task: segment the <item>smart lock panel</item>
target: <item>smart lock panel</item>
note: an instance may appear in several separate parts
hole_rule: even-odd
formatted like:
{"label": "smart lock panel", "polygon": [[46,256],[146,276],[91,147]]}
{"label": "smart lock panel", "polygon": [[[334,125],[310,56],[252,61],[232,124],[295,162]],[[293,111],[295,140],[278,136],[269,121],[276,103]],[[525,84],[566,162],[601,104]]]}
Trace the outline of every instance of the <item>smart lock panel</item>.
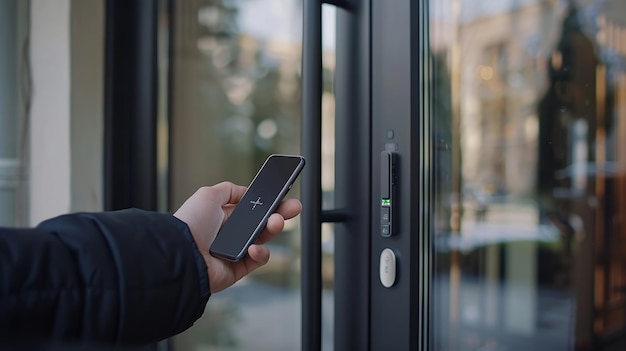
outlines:
{"label": "smart lock panel", "polygon": [[394,153],[390,151],[381,151],[381,174],[380,195],[381,199],[380,216],[380,234],[384,237],[390,237],[394,232],[393,222],[394,216],[394,209],[395,177],[395,160]]}

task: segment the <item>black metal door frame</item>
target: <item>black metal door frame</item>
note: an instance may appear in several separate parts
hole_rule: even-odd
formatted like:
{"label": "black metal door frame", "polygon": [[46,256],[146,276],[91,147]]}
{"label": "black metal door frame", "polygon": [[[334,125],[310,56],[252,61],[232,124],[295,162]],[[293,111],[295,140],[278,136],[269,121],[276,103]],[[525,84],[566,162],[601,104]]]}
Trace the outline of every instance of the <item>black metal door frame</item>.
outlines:
{"label": "black metal door frame", "polygon": [[[368,291],[369,277],[368,261],[369,257],[369,186],[370,113],[369,102],[370,89],[369,56],[369,1],[335,1],[305,0],[303,4],[303,66],[302,73],[303,97],[302,152],[308,162],[302,176],[302,200],[306,209],[302,214],[302,350],[321,350],[321,222],[335,222],[335,273],[334,298],[336,307],[334,319],[335,331],[334,348],[338,350],[356,349],[368,350],[369,295]],[[321,8],[323,2],[337,6],[337,44],[335,89],[336,117],[335,155],[336,159],[335,200],[336,209],[323,210],[321,184],[321,95],[322,91]]]}
{"label": "black metal door frame", "polygon": [[[304,211],[302,215],[303,240],[302,273],[302,350],[317,350],[321,349],[321,251],[320,234],[322,222],[335,222],[335,316],[334,345],[336,350],[429,350],[431,243],[431,134],[430,129],[428,23],[427,0],[413,1],[364,0],[326,2],[337,6],[336,75],[335,79],[336,137],[335,209],[323,210],[321,206],[321,0],[304,0],[303,71],[303,153],[307,160],[307,167],[302,178]],[[394,173],[389,179],[395,179],[395,197],[393,201],[393,232],[391,236],[382,233],[381,210],[381,174],[391,170],[391,164],[380,161],[382,151],[392,156]],[[380,278],[381,252],[388,248],[395,254],[397,275],[392,286],[384,287]]]}
{"label": "black metal door frame", "polygon": [[[429,102],[429,77],[428,22],[427,1],[397,1],[373,0],[372,7],[372,152],[372,219],[371,276],[371,350],[429,350],[429,323],[430,319],[429,298],[431,275],[431,191],[432,187],[431,164],[432,159]],[[381,254],[386,249],[390,249],[395,255],[396,281],[391,287],[386,287],[381,283],[380,268],[383,264]],[[391,235],[386,237],[382,231],[382,209],[391,207]],[[381,205],[386,173],[391,175],[391,204]],[[385,151],[392,159],[384,162],[380,154]]]}

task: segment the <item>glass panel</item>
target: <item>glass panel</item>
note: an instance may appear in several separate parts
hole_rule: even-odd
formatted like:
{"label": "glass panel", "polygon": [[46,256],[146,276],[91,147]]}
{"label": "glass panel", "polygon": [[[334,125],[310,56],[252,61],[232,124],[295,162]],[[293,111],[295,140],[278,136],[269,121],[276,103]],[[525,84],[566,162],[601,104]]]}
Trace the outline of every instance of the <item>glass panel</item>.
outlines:
{"label": "glass panel", "polygon": [[[300,140],[301,90],[300,68],[301,64],[302,8],[299,0],[174,0],[171,22],[173,47],[171,84],[170,159],[170,209],[176,208],[199,187],[227,180],[247,186],[265,158],[272,153],[299,153]],[[173,340],[175,350],[296,350],[301,348],[300,261],[300,233],[298,220],[288,221],[284,233],[271,244],[272,255],[269,263],[234,286],[211,297],[205,315],[191,328]],[[333,184],[327,173],[333,165],[332,140],[324,146],[324,182],[325,199],[331,199]],[[324,126],[332,134],[334,107],[332,94],[324,94]],[[327,229],[325,235],[325,272],[332,272],[332,231]],[[333,57],[325,57],[326,76],[331,78],[334,65]],[[299,197],[301,183],[297,182],[287,197]],[[332,274],[325,274],[325,284],[332,287]],[[324,91],[333,92],[330,80]],[[325,297],[332,296],[332,290],[325,290]],[[325,299],[325,307],[333,302]],[[325,320],[332,320],[331,312]]]}
{"label": "glass panel", "polygon": [[6,158],[11,159],[17,157],[17,144],[16,136],[18,129],[18,113],[17,96],[18,78],[17,73],[19,55],[18,30],[18,3],[14,0],[5,0],[0,3],[0,51],[6,54],[0,55],[0,95],[0,159]]}
{"label": "glass panel", "polygon": [[525,350],[604,349],[626,335],[626,4],[621,0],[542,1],[538,0],[447,0],[430,2],[430,9],[436,173],[434,307],[433,319],[434,345],[437,350]]}
{"label": "glass panel", "polygon": [[2,181],[0,181],[0,226],[13,226],[15,222],[16,214],[15,208],[16,198],[15,193],[16,191],[11,189],[11,187],[8,189],[4,187]]}
{"label": "glass panel", "polygon": [[[323,4],[322,9],[322,37],[323,55],[322,59],[323,75],[322,113],[321,158],[322,166],[322,209],[334,209],[335,155],[335,109],[334,80],[336,56],[335,45],[335,34],[336,10],[334,6]],[[333,350],[334,334],[334,240],[334,225],[330,223],[323,223],[321,228],[322,252],[322,340],[321,344],[322,350]]]}
{"label": "glass panel", "polygon": [[5,0],[0,2],[0,52],[4,53],[0,57],[0,226],[23,226],[26,221],[25,201],[26,195],[25,190],[26,180],[22,158],[25,153],[24,132],[25,117],[24,110],[26,110],[24,92],[28,83],[18,75],[24,64],[23,49],[26,44],[26,6],[16,0]]}
{"label": "glass panel", "polygon": [[169,6],[172,4],[170,0],[158,0],[158,28],[157,32],[158,44],[157,48],[158,56],[158,96],[156,137],[157,145],[157,159],[156,169],[157,173],[156,177],[157,181],[157,210],[165,212],[169,209],[169,150],[169,121],[170,103],[169,99],[170,77],[170,46],[171,42],[170,33],[172,29],[171,24],[171,16]]}

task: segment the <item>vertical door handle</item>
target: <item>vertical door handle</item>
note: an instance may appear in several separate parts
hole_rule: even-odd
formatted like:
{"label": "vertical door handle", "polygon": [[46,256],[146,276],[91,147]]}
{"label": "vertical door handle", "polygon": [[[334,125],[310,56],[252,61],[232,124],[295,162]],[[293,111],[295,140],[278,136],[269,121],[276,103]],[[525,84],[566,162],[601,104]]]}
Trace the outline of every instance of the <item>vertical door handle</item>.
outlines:
{"label": "vertical door handle", "polygon": [[303,211],[301,215],[302,241],[301,275],[302,311],[302,350],[310,350],[317,351],[321,350],[322,275],[321,270],[322,259],[321,248],[321,223],[327,221],[342,221],[346,219],[346,214],[339,211],[322,211],[321,166],[321,130],[322,75],[322,4],[326,3],[340,7],[349,8],[350,0],[303,0],[303,7],[302,74],[302,153],[306,160],[307,166],[301,175]]}
{"label": "vertical door handle", "polygon": [[322,207],[321,172],[321,111],[322,89],[322,44],[321,29],[322,25],[321,0],[303,0],[303,7],[302,74],[302,152],[307,164],[301,175],[302,182],[301,195],[303,206],[301,217],[302,238],[301,242],[302,252],[301,263],[302,345],[301,350],[321,351],[321,291],[322,287],[321,270],[321,211]]}

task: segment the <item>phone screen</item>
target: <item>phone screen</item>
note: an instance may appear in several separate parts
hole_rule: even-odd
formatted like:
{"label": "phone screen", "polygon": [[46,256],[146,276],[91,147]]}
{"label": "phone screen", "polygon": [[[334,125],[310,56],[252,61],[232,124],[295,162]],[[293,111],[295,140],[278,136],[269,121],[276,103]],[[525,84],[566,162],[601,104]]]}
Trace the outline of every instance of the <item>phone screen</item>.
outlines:
{"label": "phone screen", "polygon": [[257,174],[237,206],[218,234],[210,249],[211,254],[234,261],[238,261],[245,256],[247,249],[265,227],[268,218],[276,209],[297,177],[304,165],[304,160],[301,156],[285,155],[270,155]]}

